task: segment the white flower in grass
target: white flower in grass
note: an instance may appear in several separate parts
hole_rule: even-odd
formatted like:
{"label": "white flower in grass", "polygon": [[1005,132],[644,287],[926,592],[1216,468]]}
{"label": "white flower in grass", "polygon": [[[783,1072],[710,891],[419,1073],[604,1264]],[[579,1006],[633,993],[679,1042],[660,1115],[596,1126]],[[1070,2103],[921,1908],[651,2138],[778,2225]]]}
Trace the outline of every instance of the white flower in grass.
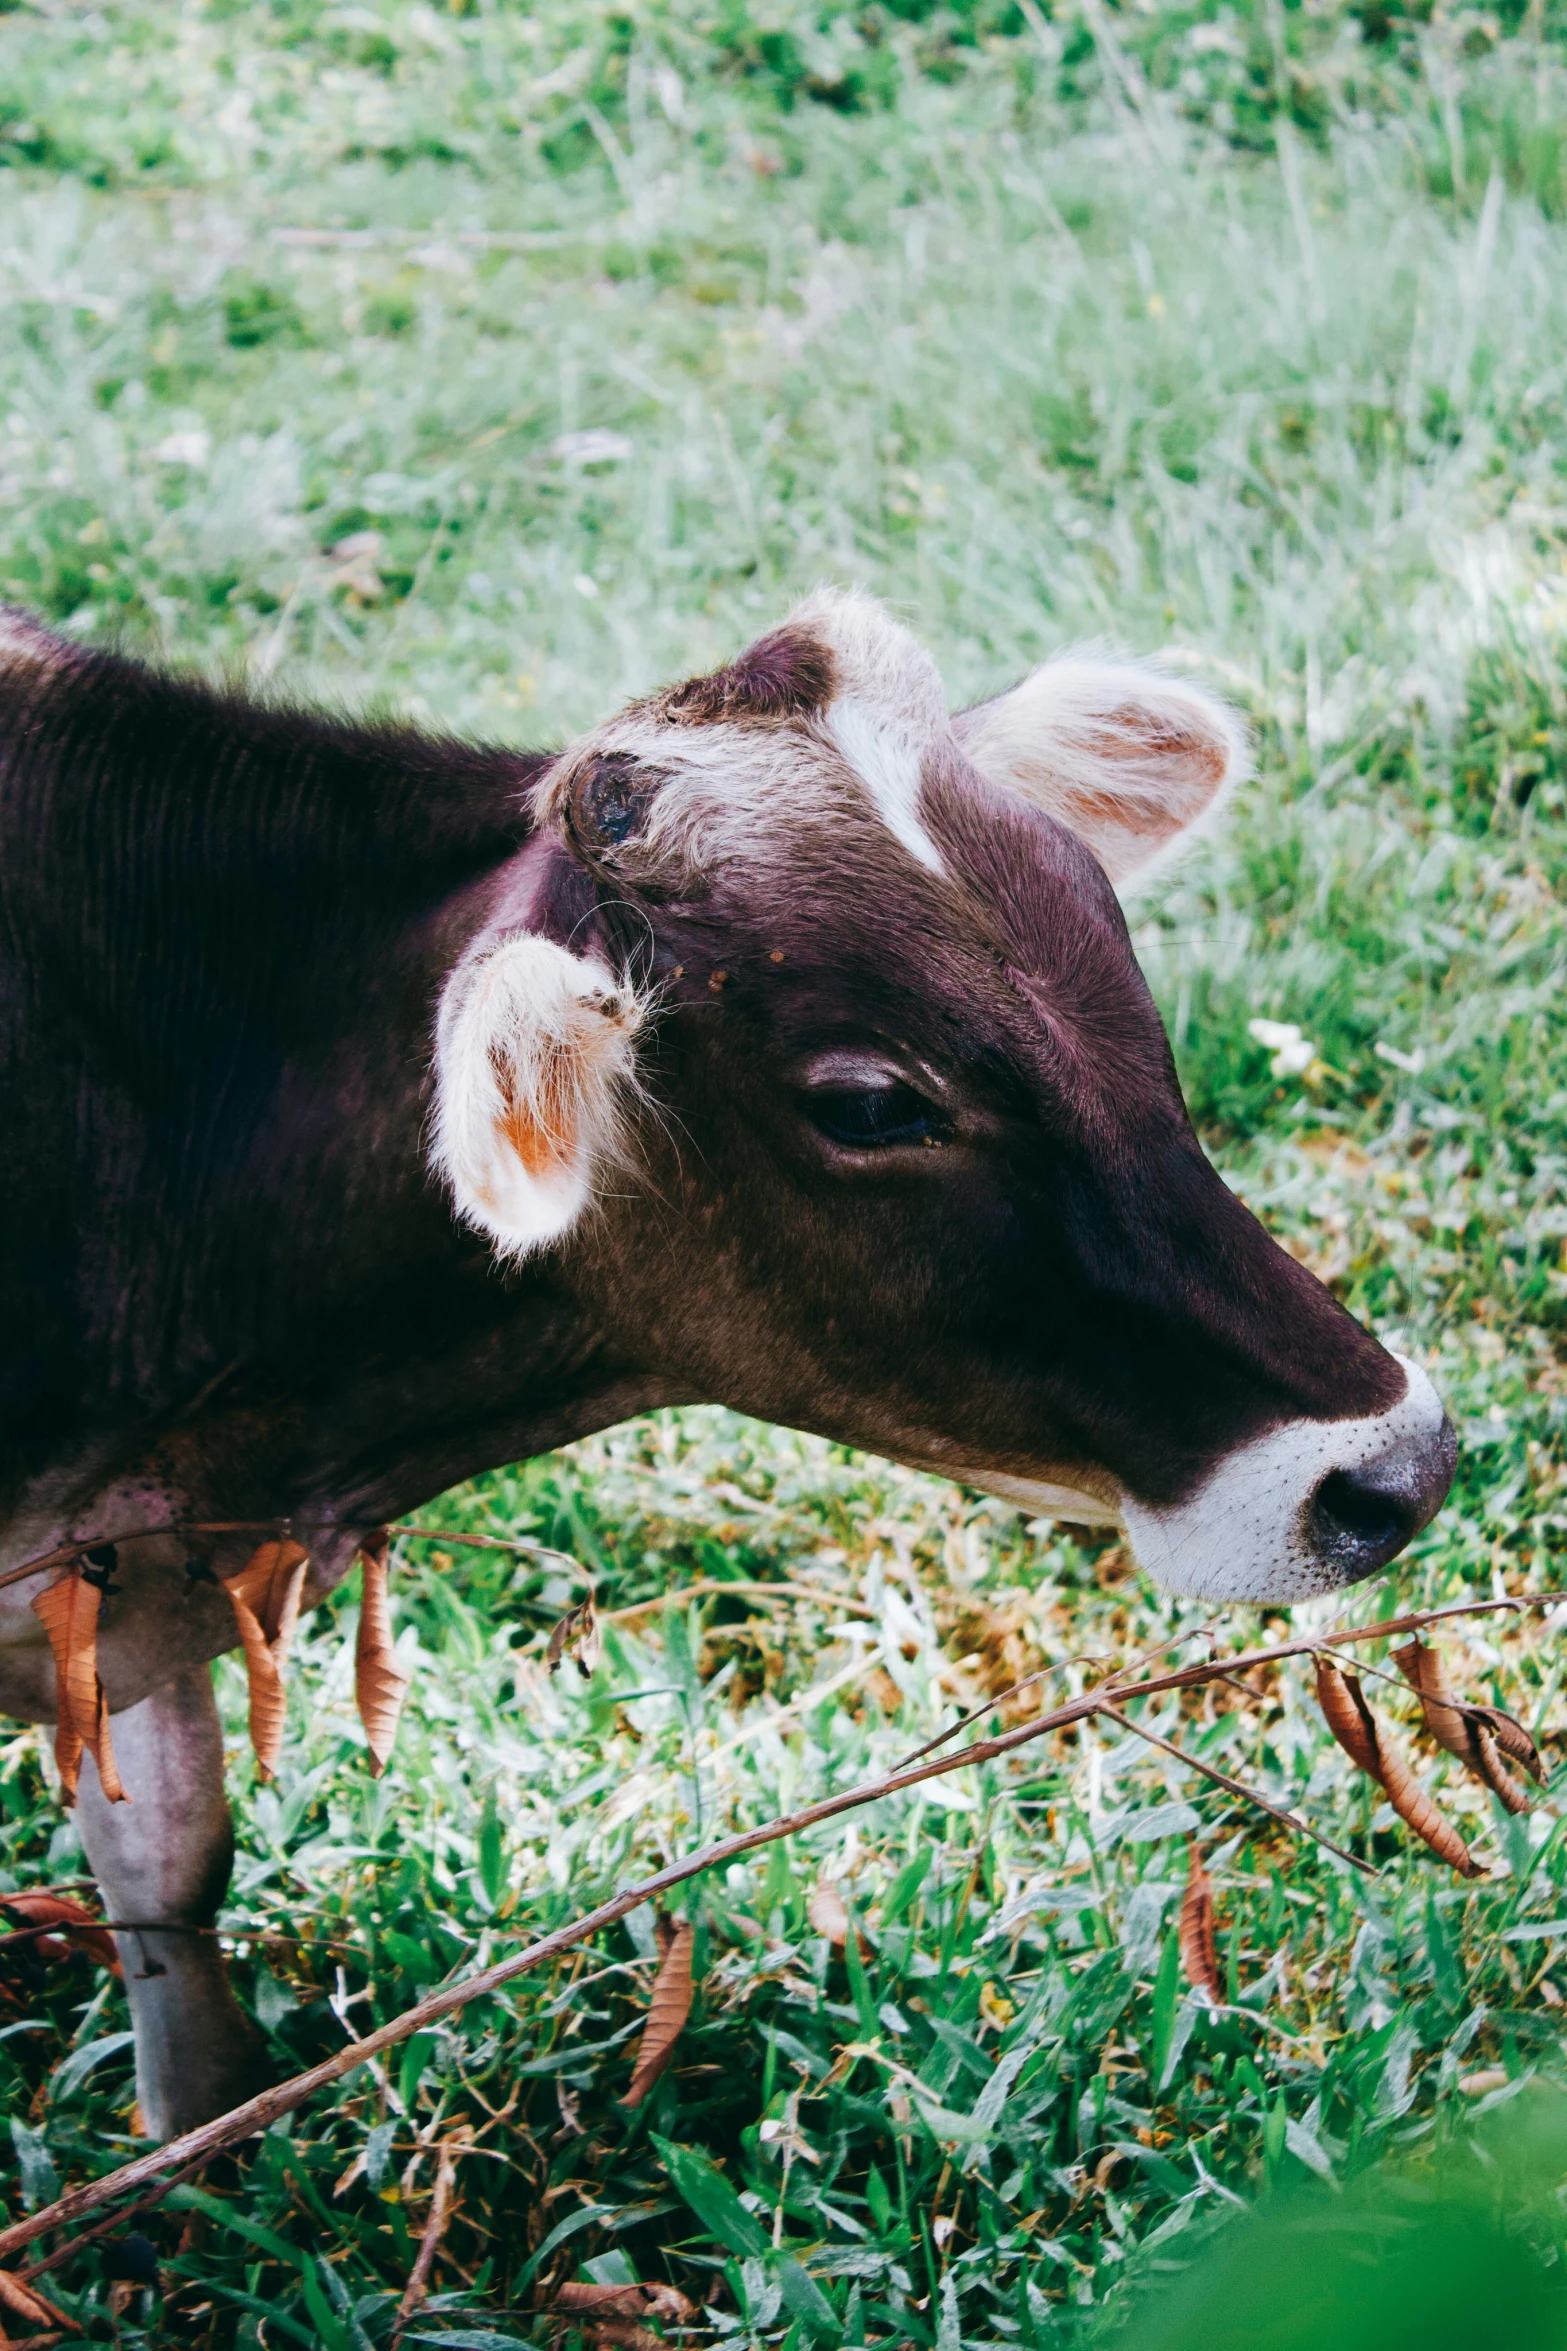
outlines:
{"label": "white flower in grass", "polygon": [[154,448],[153,455],[158,462],[166,465],[200,469],[208,464],[211,452],[211,435],[203,429],[195,428],[171,432]]}
{"label": "white flower in grass", "polygon": [[558,460],[584,467],[623,462],[633,456],[633,443],[625,435],[604,427],[593,427],[559,435],[551,445],[550,454]]}
{"label": "white flower in grass", "polygon": [[1270,1070],[1275,1079],[1303,1075],[1317,1058],[1317,1048],[1314,1042],[1304,1036],[1296,1024],[1257,1018],[1248,1022],[1248,1035],[1271,1053]]}

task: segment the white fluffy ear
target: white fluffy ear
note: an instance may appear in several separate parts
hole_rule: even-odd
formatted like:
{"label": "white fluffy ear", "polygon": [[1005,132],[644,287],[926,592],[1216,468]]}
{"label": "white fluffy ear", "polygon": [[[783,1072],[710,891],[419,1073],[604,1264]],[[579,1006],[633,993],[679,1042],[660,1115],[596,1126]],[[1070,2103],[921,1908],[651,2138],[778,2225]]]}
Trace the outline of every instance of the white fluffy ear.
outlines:
{"label": "white fluffy ear", "polygon": [[1118,884],[1144,872],[1208,814],[1246,769],[1245,731],[1235,711],[1203,690],[1150,666],[1067,654],[1047,663],[1006,694],[957,716],[953,722],[965,754],[988,780],[1021,792],[1078,834]]}
{"label": "white fluffy ear", "polygon": [[590,1200],[597,1170],[619,1154],[624,1085],[634,1078],[634,1037],[642,1012],[633,994],[604,967],[539,936],[514,933],[463,961],[448,983],[438,1016],[433,1163],[450,1188],[462,1219],[491,1236],[505,1256],[519,1258],[565,1233]]}

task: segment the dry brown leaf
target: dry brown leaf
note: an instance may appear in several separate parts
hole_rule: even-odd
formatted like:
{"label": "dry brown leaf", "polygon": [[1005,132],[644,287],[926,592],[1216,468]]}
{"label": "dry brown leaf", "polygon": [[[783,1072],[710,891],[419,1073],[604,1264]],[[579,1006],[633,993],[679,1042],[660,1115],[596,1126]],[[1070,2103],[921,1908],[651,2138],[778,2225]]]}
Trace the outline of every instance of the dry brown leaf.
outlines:
{"label": "dry brown leaf", "polygon": [[62,1786],[62,1798],[67,1806],[74,1804],[78,1793],[80,1765],[84,1747],[72,1724],[63,1717],[57,1724],[55,1740],[55,1755]]}
{"label": "dry brown leaf", "polygon": [[[815,1888],[807,1903],[807,1917],[814,1930],[836,1949],[844,1949],[847,1943],[850,1924],[848,1910],[836,1885],[824,1882]],[[862,1929],[856,1928],[856,1937],[861,1955],[868,1957],[871,1947]]]}
{"label": "dry brown leaf", "polygon": [[309,1553],[298,1543],[286,1538],[270,1540],[259,1546],[239,1574],[224,1581],[243,1644],[249,1687],[249,1730],[261,1778],[271,1779],[281,1754],[285,1714],[283,1673],[298,1619]]}
{"label": "dry brown leaf", "polygon": [[356,1701],[369,1746],[372,1776],[379,1777],[389,1759],[408,1686],[410,1678],[397,1666],[391,1632],[388,1596],[388,1531],[382,1527],[361,1546],[361,1602],[356,1651]]}
{"label": "dry brown leaf", "polygon": [[1476,1770],[1507,1811],[1515,1815],[1525,1814],[1533,1808],[1528,1793],[1513,1777],[1503,1761],[1499,1744],[1488,1723],[1476,1720],[1471,1725],[1475,1742]]}
{"label": "dry brown leaf", "polygon": [[664,2340],[636,2320],[610,2318],[598,2322],[592,2326],[592,2351],[666,2351]]}
{"label": "dry brown leaf", "polygon": [[1380,1783],[1382,1775],[1377,1728],[1357,1676],[1346,1672],[1336,1660],[1319,1653],[1315,1659],[1318,1702],[1333,1737],[1361,1770]]}
{"label": "dry brown leaf", "polygon": [[554,2308],[581,2316],[605,2319],[632,2318],[652,2318],[683,2326],[695,2317],[695,2305],[674,2286],[660,2281],[615,2285],[576,2281],[560,2284],[554,2295]]}
{"label": "dry brown leaf", "polygon": [[1440,1746],[1466,1763],[1471,1763],[1472,1741],[1465,1711],[1453,1701],[1444,1681],[1437,1652],[1416,1636],[1405,1645],[1391,1651],[1394,1659],[1420,1698],[1426,1726]]}
{"label": "dry brown leaf", "polygon": [[592,1592],[584,1600],[567,1612],[552,1628],[546,1652],[547,1671],[554,1676],[566,1654],[573,1655],[583,1680],[591,1680],[602,1655],[602,1632],[596,1614]]}
{"label": "dry brown leaf", "polygon": [[1452,1824],[1442,1815],[1383,1728],[1379,1728],[1379,1751],[1382,1767],[1380,1779],[1397,1814],[1436,1854],[1466,1878],[1485,1874]]}
{"label": "dry brown leaf", "polygon": [[0,1897],[0,1906],[23,1925],[59,1929],[61,1933],[38,1937],[34,1946],[41,1956],[52,1958],[63,1956],[69,1944],[81,1949],[118,1976],[122,1970],[112,1934],[81,1905],[62,1896],[24,1891]]}
{"label": "dry brown leaf", "polygon": [[1417,1637],[1392,1653],[1420,1699],[1426,1726],[1444,1749],[1453,1754],[1498,1797],[1509,1811],[1516,1814],[1529,1810],[1529,1798],[1501,1761],[1504,1753],[1519,1761],[1537,1782],[1544,1785],[1545,1773],[1533,1739],[1523,1725],[1499,1707],[1470,1705],[1453,1699],[1444,1682],[1437,1652]]}
{"label": "dry brown leaf", "polygon": [[693,1995],[691,1965],[694,1936],[691,1922],[684,1920],[677,1924],[655,1981],[646,2023],[640,2040],[632,2079],[622,2102],[627,2107],[636,2107],[652,2088],[669,2063],[691,2007]]}
{"label": "dry brown leaf", "polygon": [[74,1803],[78,1791],[80,1759],[84,1748],[93,1752],[105,1798],[110,1802],[127,1801],[114,1761],[106,1696],[97,1669],[97,1631],[102,1592],[78,1567],[34,1598],[32,1607],[47,1631],[55,1666],[57,1706],[56,1757],[66,1804]]}
{"label": "dry brown leaf", "polygon": [[1358,1676],[1343,1669],[1336,1660],[1317,1655],[1317,1694],[1331,1732],[1356,1764],[1383,1787],[1396,1813],[1436,1854],[1466,1878],[1484,1874],[1456,1830],[1440,1812],[1368,1706]]}
{"label": "dry brown leaf", "polygon": [[29,2284],[0,2269],[0,2307],[9,2315],[26,2320],[31,2324],[60,2328],[73,2333],[81,2333],[81,2325]]}
{"label": "dry brown leaf", "polygon": [[814,1930],[835,1948],[844,1948],[847,1942],[849,1922],[846,1906],[836,1886],[823,1882],[814,1889],[807,1904],[807,1917]]}
{"label": "dry brown leaf", "polygon": [[1548,1776],[1534,1739],[1526,1727],[1503,1709],[1490,1705],[1472,1707],[1471,1712],[1483,1718],[1500,1748],[1505,1754],[1521,1763],[1538,1785],[1546,1786]]}
{"label": "dry brown leaf", "polygon": [[1222,2005],[1221,1979],[1216,1944],[1215,1917],[1212,1882],[1202,1862],[1195,1839],[1188,1846],[1188,1877],[1182,1900],[1178,1928],[1178,1947],[1183,1970],[1194,1990],[1212,2006]]}

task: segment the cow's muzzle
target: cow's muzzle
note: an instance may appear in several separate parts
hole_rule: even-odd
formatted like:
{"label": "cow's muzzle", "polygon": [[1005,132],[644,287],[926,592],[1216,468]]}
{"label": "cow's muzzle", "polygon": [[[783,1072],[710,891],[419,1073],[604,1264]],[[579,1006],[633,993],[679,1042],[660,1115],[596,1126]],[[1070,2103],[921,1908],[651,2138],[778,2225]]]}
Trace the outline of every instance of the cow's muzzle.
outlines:
{"label": "cow's muzzle", "polygon": [[1319,1485],[1309,1507],[1309,1535],[1317,1557],[1332,1570],[1333,1583],[1352,1584],[1381,1570],[1435,1515],[1449,1491],[1456,1463],[1456,1434],[1445,1412],[1434,1433],[1423,1431],[1394,1445],[1387,1453],[1352,1468],[1331,1470]]}
{"label": "cow's muzzle", "polygon": [[1180,1504],[1153,1506],[1125,1497],[1122,1517],[1139,1563],[1162,1585],[1194,1596],[1229,1601],[1288,1602],[1344,1587],[1379,1572],[1437,1512],[1451,1484],[1456,1458],[1455,1433],[1429,1380],[1420,1368],[1399,1356],[1407,1380],[1404,1397],[1382,1414],[1337,1421],[1305,1420],[1289,1423],[1229,1454]]}

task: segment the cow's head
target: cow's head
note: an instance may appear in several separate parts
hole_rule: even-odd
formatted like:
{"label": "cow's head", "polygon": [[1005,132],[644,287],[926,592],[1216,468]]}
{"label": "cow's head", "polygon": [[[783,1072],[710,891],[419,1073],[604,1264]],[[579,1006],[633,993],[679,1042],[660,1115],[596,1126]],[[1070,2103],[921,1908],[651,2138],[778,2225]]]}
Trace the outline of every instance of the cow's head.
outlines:
{"label": "cow's head", "polygon": [[1440,1505],[1453,1471],[1453,1436],[1425,1373],[1382,1349],[1232,1196],[1199,1149],[1115,893],[1213,808],[1244,760],[1241,729],[1220,703],[1158,670],[1093,657],[1056,660],[996,700],[949,719],[935,668],[905,631],[870,601],[820,593],[727,668],[639,703],[563,753],[546,774],[516,896],[447,983],[438,1049],[438,1158],[462,1214],[512,1257],[548,1250],[618,1352],[682,1394],[712,1398],[952,1475],[1047,1514],[1124,1525],[1140,1562],[1170,1587],[1209,1597],[1284,1601],[1352,1582],[1383,1567]]}

